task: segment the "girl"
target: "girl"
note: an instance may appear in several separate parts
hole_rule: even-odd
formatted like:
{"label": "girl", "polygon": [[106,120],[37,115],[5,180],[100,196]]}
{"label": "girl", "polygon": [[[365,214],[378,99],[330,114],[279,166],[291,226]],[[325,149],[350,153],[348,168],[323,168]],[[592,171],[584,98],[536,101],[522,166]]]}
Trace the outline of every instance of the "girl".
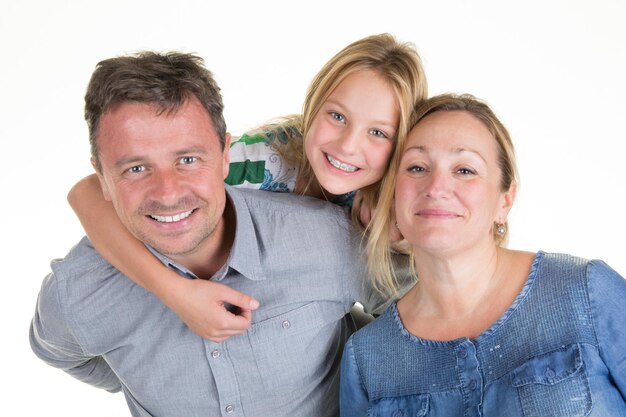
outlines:
{"label": "girl", "polygon": [[[426,80],[419,56],[411,45],[397,42],[389,33],[364,38],[349,45],[327,62],[310,84],[301,115],[290,116],[278,122],[264,126],[232,143],[230,150],[230,171],[226,182],[232,185],[274,191],[293,192],[351,206],[357,190],[359,205],[374,207],[380,183],[396,140],[405,136],[409,117],[415,105],[427,96]],[[112,206],[103,199],[96,179],[94,174],[75,185],[68,199],[95,247],[105,258],[131,279],[156,295],[169,307],[196,333],[211,340],[219,341],[248,329],[251,311],[259,304],[250,297],[212,281],[184,279],[163,266],[120,223]],[[233,314],[223,307],[226,303],[240,307],[240,315]]]}

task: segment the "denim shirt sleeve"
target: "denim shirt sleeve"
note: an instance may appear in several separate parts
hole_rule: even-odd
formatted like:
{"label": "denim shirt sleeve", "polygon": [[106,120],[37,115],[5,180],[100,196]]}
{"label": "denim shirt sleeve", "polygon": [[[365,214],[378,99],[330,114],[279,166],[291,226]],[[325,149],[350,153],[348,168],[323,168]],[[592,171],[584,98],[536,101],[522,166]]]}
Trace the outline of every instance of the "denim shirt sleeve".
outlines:
{"label": "denim shirt sleeve", "polygon": [[623,398],[626,399],[626,310],[623,306],[626,295],[626,280],[602,261],[594,260],[589,263],[587,273],[588,279],[590,303],[601,357],[605,363],[615,383]]}
{"label": "denim shirt sleeve", "polygon": [[368,397],[366,392],[361,383],[352,345],[352,338],[350,338],[345,345],[342,358],[340,374],[341,378],[340,387],[340,415],[343,417],[359,417],[367,415],[368,403]]}
{"label": "denim shirt sleeve", "polygon": [[38,298],[34,317],[31,323],[29,337],[32,350],[38,357],[51,366],[61,369],[79,380],[99,388],[112,392],[121,391],[121,385],[118,378],[103,358],[85,353],[72,331],[71,326],[64,313],[60,295],[58,290],[59,284],[54,273],[50,273],[44,281]]}

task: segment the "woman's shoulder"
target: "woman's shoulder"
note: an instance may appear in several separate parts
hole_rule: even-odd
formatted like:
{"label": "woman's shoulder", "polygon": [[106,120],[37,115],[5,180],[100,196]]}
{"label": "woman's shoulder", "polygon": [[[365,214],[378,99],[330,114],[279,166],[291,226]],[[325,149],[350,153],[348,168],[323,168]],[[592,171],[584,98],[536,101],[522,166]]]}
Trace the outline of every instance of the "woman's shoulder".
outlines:
{"label": "woman's shoulder", "polygon": [[573,283],[577,282],[586,287],[592,286],[596,288],[610,286],[617,288],[626,287],[626,280],[605,262],[599,259],[588,259],[583,257],[562,253],[553,253],[538,251],[533,269],[539,275],[553,277],[556,283],[557,281]]}

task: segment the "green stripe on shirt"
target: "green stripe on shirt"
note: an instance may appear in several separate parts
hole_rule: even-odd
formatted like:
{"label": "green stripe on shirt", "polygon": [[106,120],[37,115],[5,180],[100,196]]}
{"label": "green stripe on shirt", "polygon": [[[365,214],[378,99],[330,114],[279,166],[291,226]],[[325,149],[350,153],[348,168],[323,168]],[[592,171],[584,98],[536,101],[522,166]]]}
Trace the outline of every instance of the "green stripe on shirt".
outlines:
{"label": "green stripe on shirt", "polygon": [[227,184],[235,186],[243,184],[246,181],[253,184],[259,184],[263,183],[265,166],[265,161],[256,161],[246,160],[242,162],[231,162],[229,165],[229,173],[225,181]]}

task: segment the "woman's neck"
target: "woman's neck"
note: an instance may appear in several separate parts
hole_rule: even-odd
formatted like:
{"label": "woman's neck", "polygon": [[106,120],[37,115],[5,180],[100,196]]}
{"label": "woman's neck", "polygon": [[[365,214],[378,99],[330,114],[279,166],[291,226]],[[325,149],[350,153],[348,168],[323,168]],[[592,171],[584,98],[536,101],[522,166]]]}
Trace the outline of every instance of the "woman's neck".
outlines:
{"label": "woman's neck", "polygon": [[461,337],[475,338],[491,326],[511,305],[525,284],[534,258],[533,253],[513,251],[495,247],[492,243],[491,247],[477,247],[455,256],[439,257],[416,252],[416,269],[419,281],[397,304],[401,320],[408,331],[418,337],[434,340],[451,340]]}
{"label": "woman's neck", "polygon": [[416,270],[420,281],[412,293],[415,304],[419,305],[421,311],[429,315],[434,315],[444,318],[456,318],[468,316],[490,296],[500,286],[507,250],[494,247],[479,248],[454,256],[437,257],[420,253],[415,254]]}

